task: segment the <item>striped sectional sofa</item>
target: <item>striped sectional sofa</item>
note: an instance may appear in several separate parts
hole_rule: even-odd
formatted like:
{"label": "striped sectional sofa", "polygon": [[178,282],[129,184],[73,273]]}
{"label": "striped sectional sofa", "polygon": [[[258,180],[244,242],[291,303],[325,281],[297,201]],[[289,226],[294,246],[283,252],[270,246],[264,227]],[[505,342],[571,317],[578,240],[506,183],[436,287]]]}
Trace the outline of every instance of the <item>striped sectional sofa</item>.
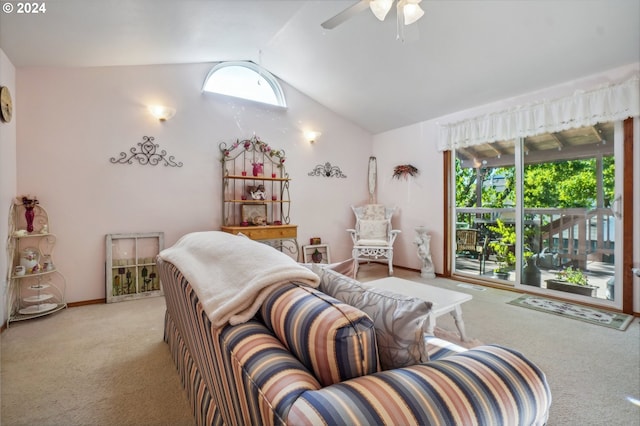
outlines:
{"label": "striped sectional sofa", "polygon": [[436,350],[428,362],[383,371],[378,357],[376,333],[372,319],[361,311],[315,289],[294,283],[282,286],[266,299],[257,315],[246,323],[214,329],[190,284],[172,263],[158,259],[158,267],[166,296],[165,338],[187,394],[197,425],[312,425],[542,425],[546,422],[551,401],[549,389],[544,374],[518,352],[497,346],[483,346],[458,353],[447,350]]}

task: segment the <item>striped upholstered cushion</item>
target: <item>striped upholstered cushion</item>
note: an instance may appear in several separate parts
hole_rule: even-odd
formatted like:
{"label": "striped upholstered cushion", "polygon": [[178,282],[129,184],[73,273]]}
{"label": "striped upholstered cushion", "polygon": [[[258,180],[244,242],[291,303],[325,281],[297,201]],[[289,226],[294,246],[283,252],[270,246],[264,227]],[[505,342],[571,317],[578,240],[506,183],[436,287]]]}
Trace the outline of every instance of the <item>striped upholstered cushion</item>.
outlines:
{"label": "striped upholstered cushion", "polygon": [[313,375],[307,370],[261,322],[253,319],[245,323],[213,330],[215,342],[211,355],[215,368],[216,380],[215,395],[221,415],[226,425],[286,425],[285,418],[292,403],[305,391],[319,389],[320,385]]}
{"label": "striped upholstered cushion", "polygon": [[168,344],[190,404],[195,417],[196,424],[201,425],[223,425],[223,420],[200,373],[183,340],[177,329],[175,324],[168,312],[165,315],[165,325],[164,340]]}
{"label": "striped upholstered cushion", "polygon": [[467,351],[468,349],[458,345],[446,340],[441,339],[432,335],[425,334],[424,338],[425,342],[425,346],[430,360],[436,360],[444,358],[448,356]]}
{"label": "striped upholstered cushion", "polygon": [[295,402],[288,413],[287,423],[292,424],[405,425],[466,425],[544,425],[548,418],[551,396],[544,374],[518,352],[496,346],[481,346],[465,352],[427,363],[378,373],[355,379],[318,390],[305,391]]}
{"label": "striped upholstered cushion", "polygon": [[424,364],[366,375],[322,388],[316,379],[264,325],[256,320],[220,329],[214,329],[190,285],[173,265],[159,260],[158,266],[163,282],[167,304],[165,337],[194,410],[197,425],[320,424],[368,425],[372,424],[489,425],[543,425],[548,417],[551,395],[544,374],[517,352],[494,346],[484,346]]}
{"label": "striped upholstered cushion", "polygon": [[271,294],[264,302],[260,312],[267,327],[272,330],[281,341],[316,377],[324,387],[354,377],[370,374],[379,370],[375,332],[371,319],[361,311],[311,288],[293,283]]}
{"label": "striped upholstered cushion", "polygon": [[180,271],[173,264],[158,259],[158,268],[165,290],[167,313],[165,317],[165,337],[192,406],[197,425],[232,425],[285,424],[284,418],[294,400],[303,392],[310,389],[319,389],[320,385],[313,375],[305,368],[263,324],[255,320],[234,326],[226,326],[221,329],[213,327],[195,293]]}

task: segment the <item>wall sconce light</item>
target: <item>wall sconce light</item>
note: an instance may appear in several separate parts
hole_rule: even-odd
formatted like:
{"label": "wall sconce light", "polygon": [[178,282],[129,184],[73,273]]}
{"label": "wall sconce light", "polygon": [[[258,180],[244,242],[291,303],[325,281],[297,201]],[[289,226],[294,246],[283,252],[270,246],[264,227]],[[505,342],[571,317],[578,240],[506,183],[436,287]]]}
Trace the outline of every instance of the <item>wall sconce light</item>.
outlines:
{"label": "wall sconce light", "polygon": [[305,137],[311,144],[315,143],[316,139],[320,136],[321,136],[321,133],[316,131],[306,131],[305,133]]}
{"label": "wall sconce light", "polygon": [[176,114],[176,109],[161,105],[152,105],[148,107],[152,115],[161,121],[165,121],[170,119]]}

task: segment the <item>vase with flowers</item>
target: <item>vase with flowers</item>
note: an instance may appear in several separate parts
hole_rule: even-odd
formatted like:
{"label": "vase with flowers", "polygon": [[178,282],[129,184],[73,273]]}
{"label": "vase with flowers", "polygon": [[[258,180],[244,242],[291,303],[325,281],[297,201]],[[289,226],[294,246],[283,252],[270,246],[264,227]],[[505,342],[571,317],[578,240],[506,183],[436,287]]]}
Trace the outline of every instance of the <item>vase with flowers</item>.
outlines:
{"label": "vase with flowers", "polygon": [[35,230],[33,224],[35,216],[35,206],[40,203],[35,196],[25,195],[17,197],[17,203],[22,205],[25,209],[25,218],[27,225],[27,232],[31,233]]}
{"label": "vase with flowers", "polygon": [[264,163],[258,162],[252,162],[252,173],[254,177],[255,177],[259,176],[263,174],[263,169]]}

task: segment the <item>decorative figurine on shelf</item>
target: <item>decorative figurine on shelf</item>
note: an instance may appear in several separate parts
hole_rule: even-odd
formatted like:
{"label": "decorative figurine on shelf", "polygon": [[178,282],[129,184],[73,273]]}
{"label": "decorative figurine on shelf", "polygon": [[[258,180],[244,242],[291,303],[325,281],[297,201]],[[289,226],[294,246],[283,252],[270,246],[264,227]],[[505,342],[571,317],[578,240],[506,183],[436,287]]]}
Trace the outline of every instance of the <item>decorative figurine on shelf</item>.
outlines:
{"label": "decorative figurine on shelf", "polygon": [[266,221],[266,217],[264,216],[257,215],[253,217],[252,218],[252,224],[258,226],[263,226],[267,224]]}
{"label": "decorative figurine on shelf", "polygon": [[313,252],[311,256],[313,263],[319,263],[322,261],[323,257],[321,252],[316,248],[314,252]]}
{"label": "decorative figurine on shelf", "polygon": [[39,262],[39,253],[34,249],[30,248],[26,248],[21,252],[20,259],[20,265],[24,267],[27,273],[32,273],[34,269],[38,266]]}
{"label": "decorative figurine on shelf", "polygon": [[43,271],[50,271],[54,270],[54,266],[52,261],[50,255],[43,255],[42,268]]}
{"label": "decorative figurine on shelf", "polygon": [[427,234],[427,229],[421,226],[416,228],[417,235],[413,243],[417,245],[417,257],[422,260],[421,276],[424,278],[435,278],[434,268],[431,255],[430,244],[431,236]]}
{"label": "decorative figurine on shelf", "polygon": [[251,163],[253,167],[252,172],[253,176],[256,177],[263,174],[263,163],[253,162]]}
{"label": "decorative figurine on shelf", "polygon": [[264,185],[260,184],[261,185],[253,186],[248,186],[247,189],[253,200],[265,200],[266,198],[266,193]]}

